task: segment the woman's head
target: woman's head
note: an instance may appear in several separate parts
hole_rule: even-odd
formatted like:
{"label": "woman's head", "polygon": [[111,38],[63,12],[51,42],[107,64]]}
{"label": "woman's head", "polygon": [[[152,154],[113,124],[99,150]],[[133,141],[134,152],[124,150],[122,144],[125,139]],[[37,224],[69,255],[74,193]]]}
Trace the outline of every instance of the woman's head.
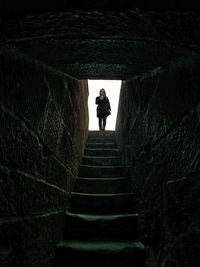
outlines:
{"label": "woman's head", "polygon": [[106,93],[104,88],[102,88],[103,89],[100,89],[99,93],[101,94],[99,95],[106,96]]}

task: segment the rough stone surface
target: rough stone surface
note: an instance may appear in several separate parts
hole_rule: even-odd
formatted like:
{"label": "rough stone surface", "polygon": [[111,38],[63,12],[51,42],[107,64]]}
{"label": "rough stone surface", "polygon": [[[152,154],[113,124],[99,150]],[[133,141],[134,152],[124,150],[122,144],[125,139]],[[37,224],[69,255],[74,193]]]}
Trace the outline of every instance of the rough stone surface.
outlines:
{"label": "rough stone surface", "polygon": [[[199,58],[189,58],[173,64],[165,70],[157,69],[148,74],[124,82],[122,86],[117,124],[117,135],[124,163],[127,167],[127,171],[132,178],[133,191],[137,194],[141,220],[140,225],[145,244],[150,247],[150,256],[152,267],[156,264],[167,266],[193,266],[194,259],[198,259],[199,237],[199,229],[200,217],[198,212],[199,196],[200,144],[199,140],[200,128],[199,106],[200,102],[199,83]],[[196,173],[196,181],[193,177],[192,173]],[[182,178],[187,176],[187,180]],[[169,184],[171,180],[175,181]]]}
{"label": "rough stone surface", "polygon": [[[181,267],[196,266],[194,262],[199,249],[199,215],[196,208],[199,204],[199,124],[199,91],[200,13],[184,9],[183,3],[176,11],[166,10],[160,12],[149,9],[128,8],[127,10],[80,10],[65,9],[33,12],[28,14],[24,5],[24,12],[17,14],[19,6],[8,15],[0,16],[1,29],[0,40],[0,119],[2,127],[0,133],[0,162],[1,166],[0,189],[1,211],[6,217],[0,219],[0,229],[4,235],[0,244],[0,258],[5,266],[45,266],[51,261],[53,244],[62,238],[62,221],[55,219],[55,225],[50,223],[49,217],[32,221],[31,215],[44,217],[47,212],[65,209],[66,203],[65,194],[71,190],[85,142],[87,119],[87,83],[82,80],[71,79],[68,75],[61,74],[58,69],[77,78],[124,79],[117,126],[118,140],[127,170],[132,179],[133,191],[138,194],[138,208],[141,212],[141,231],[145,244],[150,247],[149,254],[149,266]],[[28,211],[31,232],[23,231],[28,221],[23,218]],[[52,234],[56,239],[47,247]],[[35,202],[43,204],[35,208]],[[15,245],[19,241],[19,251]],[[99,1],[99,6],[106,3]],[[115,1],[113,7],[120,3]],[[39,232],[40,241],[36,237]],[[4,231],[9,223],[9,229]],[[52,67],[47,67],[42,62]]]}
{"label": "rough stone surface", "polygon": [[0,142],[0,211],[1,215],[0,224],[0,266],[5,267],[19,267],[47,266],[52,259],[56,243],[62,238],[64,218],[64,211],[70,206],[69,199],[75,178],[78,172],[78,166],[84,150],[88,126],[88,114],[87,105],[88,89],[86,80],[79,81],[37,62],[17,54],[13,51],[2,49],[0,53],[0,117],[1,121]]}
{"label": "rough stone surface", "polygon": [[165,236],[167,245],[166,246],[166,257],[170,263],[177,265],[180,261],[182,264],[182,266],[194,266],[199,263],[200,238],[200,234],[199,223],[200,213],[198,208],[200,204],[200,181],[199,183],[200,173],[198,172],[193,172],[184,177],[180,179],[168,181],[165,187],[165,202],[166,206],[165,215],[165,221],[166,231]]}
{"label": "rough stone surface", "polygon": [[64,213],[61,209],[60,211],[43,214],[37,216],[33,216],[17,217],[5,220],[1,219],[0,226],[0,235],[1,243],[0,254],[1,266],[6,267],[10,266],[15,267],[28,266],[26,267],[44,266],[48,266],[47,263],[49,261],[54,262],[50,259],[54,257],[55,249],[54,251],[55,244],[59,241],[61,236],[63,236],[64,223],[65,219]]}
{"label": "rough stone surface", "polygon": [[174,59],[184,56],[194,54],[199,54],[200,44],[199,39],[200,21],[198,12],[173,12],[167,11],[160,13],[155,11],[141,10],[137,8],[133,8],[129,10],[114,10],[114,6],[112,10],[71,10],[52,12],[47,12],[17,16],[6,17],[2,17],[2,32],[0,40],[2,45],[10,47],[42,61],[78,78],[105,78],[126,79],[136,75],[140,75],[158,66],[165,67]]}

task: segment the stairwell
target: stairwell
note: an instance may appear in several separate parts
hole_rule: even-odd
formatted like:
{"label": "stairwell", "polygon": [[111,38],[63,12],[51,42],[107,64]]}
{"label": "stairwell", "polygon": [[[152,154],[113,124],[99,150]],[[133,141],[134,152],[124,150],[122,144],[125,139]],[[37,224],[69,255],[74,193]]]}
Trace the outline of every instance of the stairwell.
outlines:
{"label": "stairwell", "polygon": [[121,159],[118,150],[114,131],[89,131],[85,151],[79,169],[79,173],[75,183],[74,190],[71,195],[71,210],[66,211],[66,220],[64,240],[60,241],[57,245],[56,250],[55,267],[68,266],[77,266],[84,263],[88,266],[100,266],[108,264],[116,264],[119,266],[124,266],[141,267],[145,266],[145,246],[139,241],[138,230],[138,214],[134,208],[134,204],[135,200],[134,195],[130,190],[130,182],[121,163]]}

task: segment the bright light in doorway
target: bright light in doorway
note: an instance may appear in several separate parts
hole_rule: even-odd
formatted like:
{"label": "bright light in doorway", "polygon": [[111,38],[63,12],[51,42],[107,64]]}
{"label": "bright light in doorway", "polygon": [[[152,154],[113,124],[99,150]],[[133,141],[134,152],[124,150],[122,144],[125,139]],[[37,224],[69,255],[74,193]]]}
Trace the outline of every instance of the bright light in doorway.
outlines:
{"label": "bright light in doorway", "polygon": [[89,118],[89,130],[99,130],[98,123],[98,119],[96,115],[96,110],[97,106],[95,103],[96,97],[99,96],[99,92],[101,88],[104,88],[109,99],[111,107],[111,115],[107,117],[106,130],[115,130],[116,121],[118,108],[119,97],[121,86],[121,80],[88,80],[89,94],[88,102]]}

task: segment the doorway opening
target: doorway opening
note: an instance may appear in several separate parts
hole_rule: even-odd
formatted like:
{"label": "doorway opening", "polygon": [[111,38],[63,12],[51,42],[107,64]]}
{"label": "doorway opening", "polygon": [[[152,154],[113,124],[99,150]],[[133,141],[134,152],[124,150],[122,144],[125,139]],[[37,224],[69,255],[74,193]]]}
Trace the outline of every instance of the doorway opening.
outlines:
{"label": "doorway opening", "polygon": [[110,102],[111,108],[111,114],[107,118],[106,126],[106,130],[111,130],[111,131],[115,130],[117,116],[119,99],[121,86],[121,80],[88,80],[89,95],[88,100],[89,121],[89,130],[93,131],[95,130],[99,130],[97,114],[96,112],[97,106],[95,103],[96,97],[99,96],[99,92],[101,88],[105,88],[106,94]]}

